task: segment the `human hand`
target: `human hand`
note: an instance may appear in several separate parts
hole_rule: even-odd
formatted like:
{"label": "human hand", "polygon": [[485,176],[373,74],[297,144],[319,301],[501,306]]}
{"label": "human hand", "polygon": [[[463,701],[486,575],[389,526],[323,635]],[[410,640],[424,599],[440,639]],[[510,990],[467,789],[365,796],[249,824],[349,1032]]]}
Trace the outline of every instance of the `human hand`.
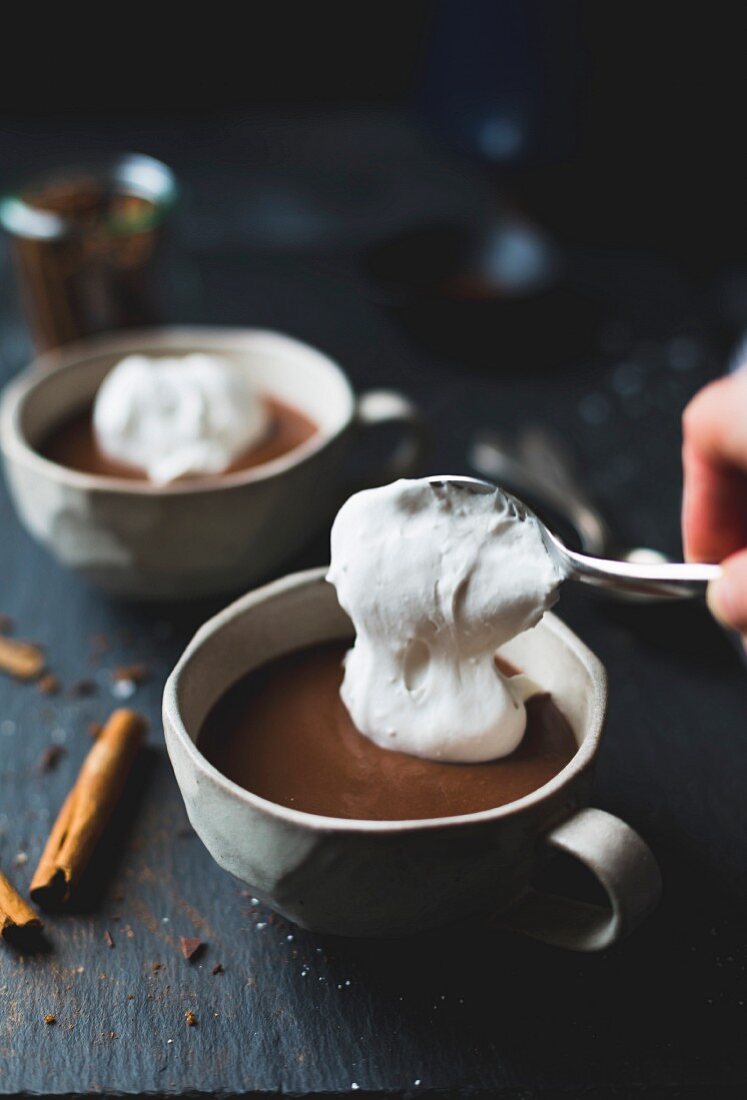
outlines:
{"label": "human hand", "polygon": [[747,370],[709,384],[692,399],[683,415],[683,452],[684,486],[682,525],[686,558],[692,561],[723,563],[723,575],[708,588],[708,603],[714,615],[726,625],[747,635]]}

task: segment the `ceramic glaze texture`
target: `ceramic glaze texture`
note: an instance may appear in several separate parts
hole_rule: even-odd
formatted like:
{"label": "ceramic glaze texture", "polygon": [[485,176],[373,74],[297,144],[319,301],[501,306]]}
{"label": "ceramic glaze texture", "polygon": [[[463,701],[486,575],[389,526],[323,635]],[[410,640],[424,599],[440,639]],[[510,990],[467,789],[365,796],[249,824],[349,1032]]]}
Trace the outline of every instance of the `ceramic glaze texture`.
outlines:
{"label": "ceramic glaze texture", "polygon": [[313,930],[353,936],[399,935],[442,924],[471,912],[505,910],[526,893],[538,853],[550,831],[588,803],[593,768],[605,712],[605,674],[598,660],[550,613],[537,627],[511,641],[501,652],[551,692],[575,732],[580,749],[568,766],[545,787],[510,805],[458,818],[402,822],[345,821],[311,815],[274,805],[236,786],[208,763],[194,744],[207,713],[224,691],[247,671],[282,654],[319,642],[351,638],[351,625],[320,569],[282,579],[244,597],[201,628],[167,682],[164,698],[164,722],[167,746],[192,824],[218,863],[289,919]]}
{"label": "ceramic glaze texture", "polygon": [[[414,445],[402,458],[401,470],[406,472],[417,459],[417,417],[407,401],[396,394],[354,396],[345,375],[333,361],[307,344],[264,330],[184,329],[152,331],[91,340],[42,358],[4,390],[0,418],[0,438],[8,483],[18,514],[29,530],[61,562],[110,592],[142,598],[192,597],[244,587],[263,577],[300,549],[304,542],[332,516],[344,493],[341,481],[347,449],[358,429],[387,421],[407,423]],[[301,410],[319,426],[318,433],[292,451],[262,465],[202,485],[186,481],[166,487],[80,473],[43,459],[34,449],[50,428],[90,402],[108,370],[127,354],[178,355],[196,351],[237,361],[247,368],[258,390],[269,392]]]}

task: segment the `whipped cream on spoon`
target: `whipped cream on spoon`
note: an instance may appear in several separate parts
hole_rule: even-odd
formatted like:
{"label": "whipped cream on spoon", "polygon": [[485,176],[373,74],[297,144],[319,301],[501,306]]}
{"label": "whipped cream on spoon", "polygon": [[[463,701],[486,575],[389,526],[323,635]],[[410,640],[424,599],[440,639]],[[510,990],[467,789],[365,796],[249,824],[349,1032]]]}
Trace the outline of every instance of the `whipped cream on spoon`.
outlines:
{"label": "whipped cream on spoon", "polygon": [[404,480],[353,495],[342,507],[332,528],[329,581],[336,586],[339,601],[356,626],[356,642],[346,657],[341,696],[358,730],[381,747],[429,759],[456,762],[481,762],[509,755],[523,739],[527,720],[525,700],[540,689],[523,675],[506,675],[495,661],[496,651],[513,637],[534,626],[555,601],[562,576],[546,548],[537,522],[519,515],[513,503],[496,488],[483,495],[434,480]]}

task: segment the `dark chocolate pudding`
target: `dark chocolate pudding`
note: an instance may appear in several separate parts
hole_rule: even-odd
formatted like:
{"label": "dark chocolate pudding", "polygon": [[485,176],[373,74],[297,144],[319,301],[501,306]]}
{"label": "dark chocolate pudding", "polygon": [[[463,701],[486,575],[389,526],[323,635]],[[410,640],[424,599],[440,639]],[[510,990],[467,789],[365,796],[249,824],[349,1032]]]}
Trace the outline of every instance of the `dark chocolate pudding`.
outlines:
{"label": "dark chocolate pudding", "polygon": [[[110,459],[100,448],[93,427],[92,405],[89,405],[52,430],[37,449],[42,456],[58,464],[74,470],[92,474],[141,481],[149,481],[146,471]],[[188,480],[212,480],[257,466],[288,453],[315,434],[318,426],[301,411],[272,396],[264,395],[262,399],[270,411],[271,425],[265,438],[257,445],[236,458],[229,468],[219,474],[192,476]]]}
{"label": "dark chocolate pudding", "polygon": [[248,674],[224,694],[207,716],[199,735],[198,746],[213,766],[242,787],[273,802],[299,810],[332,817],[369,820],[403,820],[462,815],[507,804],[544,785],[570,761],[578,748],[571,728],[549,695],[534,697],[527,703],[528,725],[523,741],[511,755],[489,763],[471,764],[438,763],[378,747],[356,729],[339,695],[346,643],[316,646],[284,657]]}

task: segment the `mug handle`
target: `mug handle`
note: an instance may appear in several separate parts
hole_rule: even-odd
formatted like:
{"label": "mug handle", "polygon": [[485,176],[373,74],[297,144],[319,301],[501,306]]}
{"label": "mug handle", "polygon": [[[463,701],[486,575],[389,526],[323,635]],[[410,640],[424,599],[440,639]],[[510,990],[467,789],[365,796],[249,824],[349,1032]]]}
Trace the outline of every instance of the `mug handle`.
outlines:
{"label": "mug handle", "polygon": [[367,483],[374,485],[387,483],[401,477],[411,476],[417,472],[425,451],[426,435],[423,417],[415,404],[402,394],[392,390],[372,390],[364,393],[357,399],[356,420],[359,427],[367,432],[381,425],[395,423],[402,424],[402,437],[393,454],[375,471],[367,479]]}
{"label": "mug handle", "polygon": [[551,831],[544,839],[550,847],[575,857],[593,873],[608,895],[611,907],[598,906],[569,898],[539,892],[532,889],[500,919],[501,926],[553,945],[577,951],[598,951],[612,946],[633,931],[655,908],[661,895],[662,884],[659,869],[653,854],[638,834],[622,820],[600,809],[585,808]]}

